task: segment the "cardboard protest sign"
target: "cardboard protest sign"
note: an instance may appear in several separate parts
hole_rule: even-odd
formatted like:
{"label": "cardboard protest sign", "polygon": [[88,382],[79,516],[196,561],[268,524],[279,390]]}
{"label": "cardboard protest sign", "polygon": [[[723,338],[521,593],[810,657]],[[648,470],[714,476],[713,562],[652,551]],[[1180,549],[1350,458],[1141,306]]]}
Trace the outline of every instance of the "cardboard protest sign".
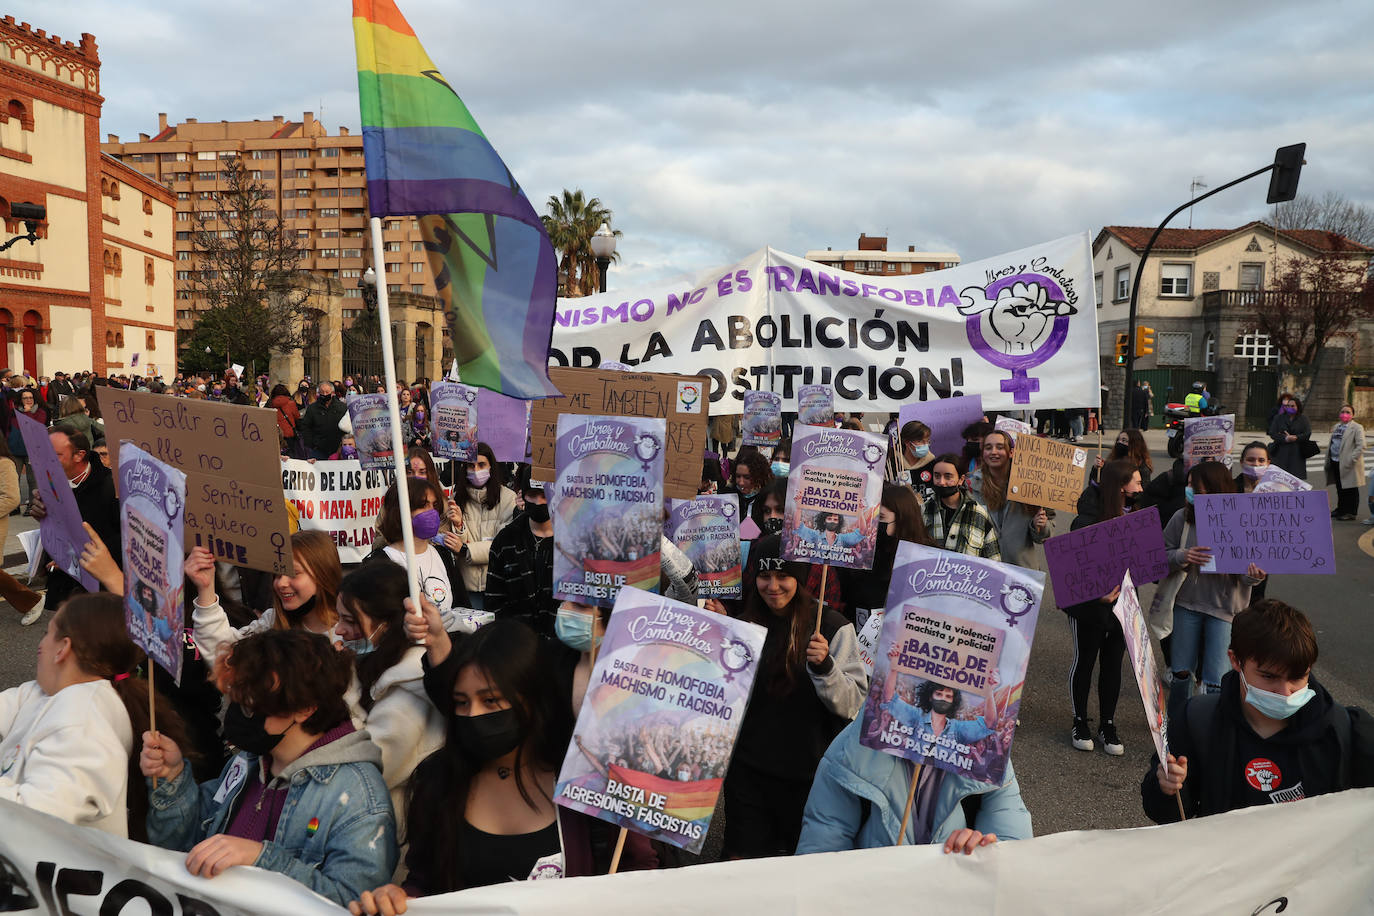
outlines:
{"label": "cardboard protest sign", "polygon": [[970,424],[981,421],[984,415],[981,393],[965,396],[953,397],[903,404],[899,413],[899,428],[912,420],[923,422],[931,430],[930,454],[960,453],[965,443],[962,432]]}
{"label": "cardboard protest sign", "polygon": [[1311,484],[1293,475],[1276,465],[1268,465],[1261,473],[1252,492],[1258,493],[1273,492],[1291,492],[1312,490]]}
{"label": "cardboard protest sign", "polygon": [[319,530],[328,533],[334,541],[342,564],[361,563],[379,544],[380,536],[374,528],[384,495],[395,479],[395,467],[364,471],[357,460],[317,461],[313,463],[294,459],[280,463],[281,481],[285,497],[297,510],[301,530]]}
{"label": "cardboard protest sign", "polygon": [[562,414],[662,418],[666,424],[664,493],[667,497],[689,499],[697,494],[702,472],[702,455],[707,443],[706,381],[702,378],[650,373],[592,369],[550,367],[549,374],[553,383],[565,396],[531,401],[530,425],[532,474],[535,480],[550,481],[554,478],[558,416]]}
{"label": "cardboard protest sign", "polygon": [[661,419],[563,415],[558,418],[557,470],[553,486],[546,489],[554,526],[553,592],[555,598],[611,607],[620,588],[630,586],[654,593],[659,588],[661,540],[663,535],[663,480],[665,421]]}
{"label": "cardboard protest sign", "polygon": [[489,445],[498,462],[524,462],[529,458],[530,401],[515,398],[479,387],[477,402],[477,413],[481,420],[479,440]]}
{"label": "cardboard protest sign", "polygon": [[881,498],[887,437],[866,432],[797,426],[792,444],[790,473],[787,479],[787,503],[783,522],[782,553],[783,559],[871,570],[877,535],[876,518]]}
{"label": "cardboard protest sign", "polygon": [[480,433],[479,424],[479,389],[453,382],[434,382],[430,391],[431,442],[436,456],[467,462],[475,461]]}
{"label": "cardboard protest sign", "polygon": [[1333,537],[1327,490],[1319,490],[1239,494],[1197,494],[1194,504],[1198,545],[1212,548],[1216,572],[1244,574],[1252,562],[1266,573],[1315,574],[1335,574]]}
{"label": "cardboard protest sign", "polygon": [[862,745],[990,784],[1001,784],[1005,773],[1044,585],[1043,573],[902,541],[898,546],[869,694],[863,707]]}
{"label": "cardboard protest sign", "polygon": [[[277,574],[291,574],[292,566],[285,499],[281,487],[278,425],[275,410],[105,388],[100,397],[109,442],[130,440],[139,448],[187,474],[187,503],[185,515],[185,540],[188,546],[205,546],[220,560]],[[110,451],[112,466],[117,462],[116,450]]]}
{"label": "cardboard protest sign", "polygon": [[[80,582],[90,592],[99,591],[99,582],[79,565],[81,552],[90,540],[82,526],[82,519],[76,503],[74,492],[56,455],[46,426],[17,410],[14,417],[24,442],[37,486],[46,511],[45,517],[38,522],[43,549],[61,570]],[[87,460],[97,460],[92,453]]]}
{"label": "cardboard protest sign", "polygon": [[1184,419],[1184,434],[1183,457],[1186,471],[1204,460],[1218,460],[1229,468],[1232,464],[1232,450],[1234,446],[1235,418],[1233,414],[1217,416],[1191,417]]}
{"label": "cardboard protest sign", "polygon": [[119,477],[126,625],[130,638],[180,684],[185,642],[184,627],[184,515],[186,500],[186,474],[156,459],[127,440],[120,444]]}
{"label": "cardboard protest sign", "polygon": [[743,444],[764,447],[775,447],[780,440],[782,427],[781,410],[782,399],[779,395],[768,391],[749,391],[744,396],[744,407],[741,419],[741,427]]}
{"label": "cardboard protest sign", "polygon": [[1008,485],[1008,499],[1015,502],[1073,513],[1077,511],[1077,500],[1084,487],[1087,467],[1087,454],[1086,450],[1046,438],[1032,435],[1023,435],[1016,441]]}
{"label": "cardboard protest sign", "polygon": [[1168,562],[1157,508],[1153,506],[1049,538],[1043,546],[1056,602],[1061,608],[1099,598],[1110,593],[1120,582],[1122,574],[1129,570],[1136,581],[1157,581],[1168,575]]}
{"label": "cardboard protest sign", "polygon": [[695,853],[702,848],[740,729],[766,635],[764,628],[629,587],[620,590],[590,679],[555,790],[556,803]]}
{"label": "cardboard protest sign", "polygon": [[1156,662],[1149,626],[1141,606],[1131,573],[1127,571],[1120,582],[1121,592],[1113,607],[1113,613],[1121,624],[1127,651],[1144,706],[1146,718],[1159,759],[1164,761],[1168,755],[1166,710],[1167,702],[1159,672],[1162,670]]}
{"label": "cardboard protest sign", "polygon": [[834,427],[834,389],[828,385],[814,384],[800,386],[798,390],[798,415],[797,422],[806,425]]}
{"label": "cardboard protest sign", "polygon": [[742,568],[738,498],[735,494],[698,496],[692,500],[667,500],[669,516],[665,524],[665,536],[691,560],[697,577],[699,597],[741,598]]}
{"label": "cardboard protest sign", "polygon": [[364,469],[373,469],[393,465],[395,460],[390,423],[390,406],[393,398],[384,393],[348,394],[347,405],[359,460]]}
{"label": "cardboard protest sign", "polygon": [[1010,417],[999,417],[994,424],[996,430],[1006,432],[1014,445],[1019,443],[1019,436],[1023,434],[1030,436],[1035,435],[1035,429],[1032,425]]}

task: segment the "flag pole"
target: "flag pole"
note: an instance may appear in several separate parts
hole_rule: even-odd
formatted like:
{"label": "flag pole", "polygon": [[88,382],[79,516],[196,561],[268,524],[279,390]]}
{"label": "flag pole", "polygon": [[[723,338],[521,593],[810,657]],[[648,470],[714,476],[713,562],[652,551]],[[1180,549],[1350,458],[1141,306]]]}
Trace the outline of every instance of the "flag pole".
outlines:
{"label": "flag pole", "polygon": [[376,289],[380,337],[383,358],[392,446],[396,469],[396,487],[402,524],[401,528],[410,597],[415,615],[423,618],[413,532],[409,521],[411,513],[407,481],[407,460],[404,445],[397,393],[397,384],[390,318],[388,292],[386,287],[382,237],[382,223],[380,217],[372,216],[370,222],[373,264],[377,279]]}

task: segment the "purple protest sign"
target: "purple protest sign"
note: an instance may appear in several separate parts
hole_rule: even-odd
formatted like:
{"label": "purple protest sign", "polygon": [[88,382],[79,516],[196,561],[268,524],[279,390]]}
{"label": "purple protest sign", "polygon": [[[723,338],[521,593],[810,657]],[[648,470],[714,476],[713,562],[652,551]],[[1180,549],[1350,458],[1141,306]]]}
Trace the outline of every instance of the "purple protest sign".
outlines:
{"label": "purple protest sign", "polygon": [[797,425],[794,436],[783,527],[782,552],[783,559],[871,570],[877,534],[876,518],[881,497],[887,440],[885,436],[863,432]]}
{"label": "purple protest sign", "polygon": [[186,475],[125,440],[120,444],[118,464],[124,570],[126,626],[131,639],[180,683],[184,645],[183,624],[184,556],[183,537],[186,494]]}
{"label": "purple protest sign", "polygon": [[363,469],[370,470],[394,465],[394,454],[390,423],[390,404],[394,397],[383,393],[351,395],[346,400],[359,460]]}
{"label": "purple protest sign", "polygon": [[669,517],[665,524],[665,536],[691,560],[696,573],[699,597],[741,598],[742,566],[740,542],[741,536],[739,501],[735,494],[720,495],[700,495],[691,500],[668,500]]}
{"label": "purple protest sign", "polygon": [[478,439],[490,446],[497,460],[503,462],[523,462],[529,460],[529,416],[531,402],[511,397],[485,389],[478,389],[477,412],[482,421]]}
{"label": "purple protest sign", "polygon": [[623,588],[615,602],[555,788],[555,803],[695,853],[702,850],[751,692],[766,633],[761,627],[632,588]]}
{"label": "purple protest sign", "polygon": [[[90,592],[97,592],[100,587],[96,579],[82,568],[79,561],[82,550],[90,540],[84,529],[74,493],[49,437],[49,432],[43,425],[16,410],[15,418],[25,445],[39,493],[47,513],[39,523],[41,541],[45,551],[57,564],[59,568],[78,581]],[[88,460],[95,460],[94,454],[87,453]]]}
{"label": "purple protest sign", "polygon": [[436,456],[467,462],[476,461],[478,441],[481,433],[478,398],[480,389],[454,382],[435,382],[430,389],[430,410],[433,452]]}
{"label": "purple protest sign", "polygon": [[981,394],[971,395],[903,404],[899,413],[899,421],[902,426],[913,420],[922,422],[932,430],[930,454],[961,453],[965,442],[961,432],[970,424],[981,421],[984,415]]}
{"label": "purple protest sign", "polygon": [[1168,575],[1168,562],[1157,508],[1151,507],[1047,539],[1043,545],[1056,603],[1064,607],[1103,597],[1120,585],[1123,574],[1129,569],[1133,580],[1140,582],[1157,581]]}
{"label": "purple protest sign", "polygon": [[798,386],[798,417],[797,422],[806,425],[834,427],[834,400],[832,386],[819,384]]}
{"label": "purple protest sign", "polygon": [[1324,490],[1235,494],[1197,494],[1194,505],[1198,545],[1212,548],[1217,573],[1245,574],[1251,562],[1268,574],[1332,574],[1336,573],[1328,493]]}
{"label": "purple protest sign", "polygon": [[750,391],[744,393],[743,410],[741,425],[744,445],[771,447],[776,446],[781,437],[781,397],[773,392],[761,391]]}
{"label": "purple protest sign", "polygon": [[619,590],[626,585],[652,592],[659,588],[661,542],[663,535],[663,496],[665,419],[560,414],[557,426],[555,483],[547,492],[554,526],[553,593],[556,598],[611,607]]}

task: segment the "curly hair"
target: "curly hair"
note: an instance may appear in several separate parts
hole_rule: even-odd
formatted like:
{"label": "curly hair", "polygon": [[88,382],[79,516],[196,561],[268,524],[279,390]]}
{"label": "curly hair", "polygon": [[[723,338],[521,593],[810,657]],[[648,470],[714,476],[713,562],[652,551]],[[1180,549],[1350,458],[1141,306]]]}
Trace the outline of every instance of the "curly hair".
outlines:
{"label": "curly hair", "polygon": [[952,717],[956,716],[962,705],[962,692],[955,688],[950,688],[936,682],[926,680],[918,688],[916,694],[916,707],[928,712],[932,709],[933,696],[936,691],[943,689],[949,689],[953,692],[952,707],[948,715]]}
{"label": "curly hair", "polygon": [[326,637],[301,629],[281,630],[271,629],[247,637],[231,645],[216,668],[216,676],[222,691],[232,699],[249,708],[256,714],[285,716],[311,708],[315,710],[301,725],[310,734],[322,734],[349,718],[349,708],[344,696],[353,675],[353,654],[345,650],[336,650]]}

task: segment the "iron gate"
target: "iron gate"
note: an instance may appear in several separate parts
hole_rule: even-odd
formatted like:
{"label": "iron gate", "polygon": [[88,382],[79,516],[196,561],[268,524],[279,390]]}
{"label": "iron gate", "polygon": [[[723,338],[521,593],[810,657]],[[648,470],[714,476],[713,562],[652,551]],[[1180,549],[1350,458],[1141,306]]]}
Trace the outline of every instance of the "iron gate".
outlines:
{"label": "iron gate", "polygon": [[350,327],[342,333],[342,367],[344,376],[350,376],[360,383],[373,376],[382,377],[384,364],[381,346],[379,317],[375,308],[369,307],[360,312]]}

